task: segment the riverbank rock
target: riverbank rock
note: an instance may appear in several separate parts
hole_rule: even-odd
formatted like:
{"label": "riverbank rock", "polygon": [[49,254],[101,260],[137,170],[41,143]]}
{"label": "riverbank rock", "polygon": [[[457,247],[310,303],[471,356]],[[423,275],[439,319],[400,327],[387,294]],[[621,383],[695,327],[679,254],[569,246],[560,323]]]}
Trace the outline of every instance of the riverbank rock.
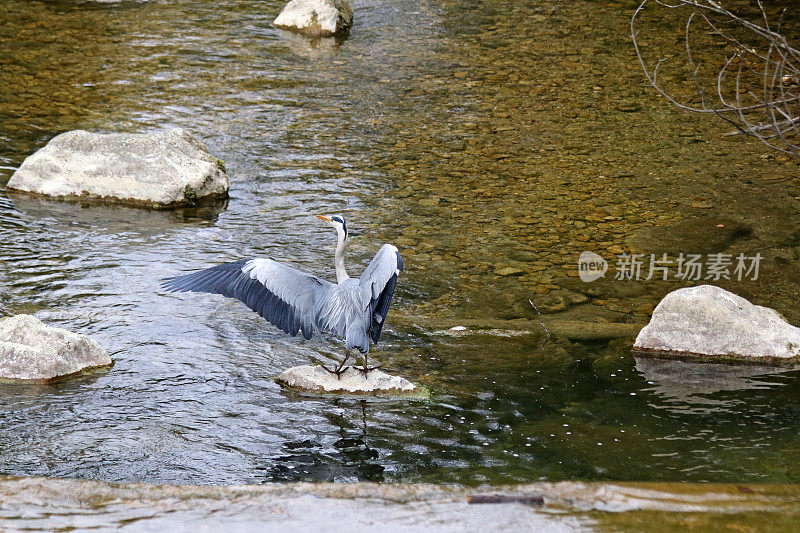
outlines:
{"label": "riverbank rock", "polygon": [[87,368],[111,365],[112,361],[104,349],[96,342],[88,337],[62,329],[47,326],[35,317],[28,315],[18,315],[0,320],[0,378],[18,380],[46,380],[78,372]]}
{"label": "riverbank rock", "polygon": [[279,383],[293,389],[308,392],[327,394],[382,395],[393,395],[416,396],[423,392],[420,388],[404,378],[387,374],[379,370],[370,371],[365,379],[362,372],[352,367],[346,367],[339,380],[335,374],[327,371],[319,365],[303,365],[286,369],[277,379]]}
{"label": "riverbank rock", "polygon": [[800,329],[789,324],[774,310],[753,304],[741,297],[715,286],[704,285],[680,289],[667,294],[654,310],[651,321],[639,334],[634,345],[634,351],[651,354],[700,356],[712,360],[727,360],[777,363],[785,362],[800,363]]}
{"label": "riverbank rock", "polygon": [[210,155],[197,138],[182,129],[149,134],[97,134],[79,130],[67,132],[54,137],[42,148],[26,159],[8,182],[7,188],[62,199],[88,199],[155,208],[176,207],[194,204],[201,200],[226,197],[230,181],[225,172],[224,163]]}
{"label": "riverbank rock", "polygon": [[276,27],[299,32],[306,35],[323,37],[345,33],[352,27],[353,19],[353,12],[348,2],[341,0],[291,0],[273,22]]}

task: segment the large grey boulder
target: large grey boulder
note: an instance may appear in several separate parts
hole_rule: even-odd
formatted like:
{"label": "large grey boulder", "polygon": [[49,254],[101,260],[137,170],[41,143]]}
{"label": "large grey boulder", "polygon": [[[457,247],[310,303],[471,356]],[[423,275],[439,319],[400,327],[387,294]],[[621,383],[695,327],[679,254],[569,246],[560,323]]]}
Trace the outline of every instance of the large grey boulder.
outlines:
{"label": "large grey boulder", "polygon": [[346,32],[351,28],[353,20],[353,12],[348,2],[344,0],[291,0],[284,8],[279,15],[273,22],[274,26],[295,31],[312,36],[331,36]]}
{"label": "large grey boulder", "polygon": [[26,159],[8,182],[7,188],[51,197],[71,199],[92,199],[158,208],[191,205],[205,198],[226,197],[229,185],[223,162],[210,155],[197,138],[180,128],[164,132],[149,134],[97,134],[79,130],[67,132],[54,137],[42,148]]}
{"label": "large grey boulder", "polygon": [[654,310],[650,323],[640,331],[634,345],[634,351],[656,354],[700,356],[712,359],[764,362],[781,362],[800,363],[800,329],[789,324],[774,310],[753,304],[741,297],[715,286],[703,285],[676,290],[666,295]]}
{"label": "large grey boulder", "polygon": [[62,329],[47,326],[35,317],[23,314],[0,320],[0,378],[18,380],[46,380],[74,373],[87,368],[111,365],[112,361],[104,349],[96,342],[88,337]]}
{"label": "large grey boulder", "polygon": [[379,370],[371,370],[365,378],[363,373],[352,367],[346,367],[340,378],[318,365],[303,365],[286,369],[276,380],[281,384],[299,391],[329,394],[386,395],[420,396],[425,395],[426,391],[402,377],[389,375]]}

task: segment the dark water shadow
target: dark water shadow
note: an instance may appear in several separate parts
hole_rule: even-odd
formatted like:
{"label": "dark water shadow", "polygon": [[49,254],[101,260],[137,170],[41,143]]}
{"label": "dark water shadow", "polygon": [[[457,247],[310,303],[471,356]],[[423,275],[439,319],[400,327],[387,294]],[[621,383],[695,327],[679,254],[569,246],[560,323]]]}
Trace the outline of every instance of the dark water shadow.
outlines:
{"label": "dark water shadow", "polygon": [[23,381],[4,379],[0,379],[0,405],[13,399],[45,397],[49,396],[60,397],[92,386],[111,372],[114,364],[103,367],[97,367],[83,370],[75,373],[45,381]]}
{"label": "dark water shadow", "polygon": [[714,397],[717,393],[724,392],[764,390],[786,385],[780,378],[792,371],[785,368],[770,366],[704,363],[646,357],[635,357],[635,367],[652,386],[648,389],[664,402],[663,407],[678,412],[705,410],[713,410],[727,404],[724,400]]}
{"label": "dark water shadow", "polygon": [[[310,436],[285,442],[282,447],[283,454],[273,458],[263,468],[265,482],[309,481],[316,482],[343,482],[362,481],[381,482],[385,480],[384,474],[385,468],[380,462],[380,452],[370,445],[368,426],[369,405],[365,400],[345,401],[332,400],[329,409],[321,413],[336,430],[337,436],[331,440],[328,434],[325,442],[317,438]],[[353,416],[357,410],[358,416]]]}
{"label": "dark water shadow", "polygon": [[46,220],[60,227],[67,227],[71,230],[83,228],[97,230],[101,230],[106,233],[120,233],[134,230],[140,233],[151,235],[175,229],[188,224],[207,226],[213,226],[228,206],[228,198],[195,206],[168,210],[153,210],[117,205],[104,205],[93,202],[61,201],[35,197],[9,191],[4,191],[6,198],[0,197],[0,207],[17,211],[21,215],[36,220]]}
{"label": "dark water shadow", "polygon": [[345,42],[349,34],[344,34],[326,37],[314,36],[307,36],[295,31],[283,29],[276,29],[277,33],[283,41],[294,54],[307,58],[324,57],[328,54],[335,53]]}

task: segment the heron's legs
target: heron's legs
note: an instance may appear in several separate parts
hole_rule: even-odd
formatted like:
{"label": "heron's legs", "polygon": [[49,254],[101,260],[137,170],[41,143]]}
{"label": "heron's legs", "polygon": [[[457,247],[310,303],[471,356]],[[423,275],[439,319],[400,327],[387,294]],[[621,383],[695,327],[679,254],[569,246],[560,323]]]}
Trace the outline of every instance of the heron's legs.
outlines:
{"label": "heron's legs", "polygon": [[346,350],[344,359],[343,359],[338,367],[334,370],[329,369],[325,365],[321,365],[323,369],[331,373],[336,374],[337,379],[341,379],[341,375],[344,371],[344,366],[350,356],[350,350]]}
{"label": "heron's legs", "polygon": [[362,355],[363,359],[363,365],[361,368],[354,366],[357,370],[361,371],[366,379],[369,372],[376,369],[381,367],[380,363],[371,367],[368,366],[367,355],[366,353]]}

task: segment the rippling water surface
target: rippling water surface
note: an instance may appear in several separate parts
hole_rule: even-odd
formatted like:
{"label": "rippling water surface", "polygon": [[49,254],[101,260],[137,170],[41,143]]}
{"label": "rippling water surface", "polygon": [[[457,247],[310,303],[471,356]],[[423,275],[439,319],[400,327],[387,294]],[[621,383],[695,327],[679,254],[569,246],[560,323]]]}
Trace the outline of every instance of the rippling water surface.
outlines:
{"label": "rippling water surface", "polygon": [[[476,484],[568,479],[775,482],[799,482],[800,418],[798,372],[633,360],[629,339],[543,339],[540,330],[512,337],[494,332],[455,336],[436,333],[453,322],[486,323],[496,330],[531,330],[539,321],[527,300],[538,302],[546,322],[644,325],[657,301],[678,282],[601,280],[587,285],[575,278],[578,253],[590,249],[610,258],[621,251],[763,253],[760,280],[720,284],[798,321],[798,219],[798,166],[746,139],[723,137],[721,125],[670,108],[645,87],[626,36],[630,5],[610,2],[353,1],[357,24],[348,39],[314,41],[272,28],[279,1],[8,1],[0,17],[0,182],[5,183],[24,158],[60,132],[75,129],[144,132],[179,126],[196,134],[227,166],[232,188],[226,204],[163,212],[48,202],[0,193],[0,313],[32,313],[46,322],[93,336],[112,354],[113,369],[45,385],[0,385],[0,473],[192,484],[234,484],[279,481],[398,481]],[[433,398],[424,402],[310,398],[281,390],[272,378],[286,367],[339,356],[341,345],[319,336],[308,342],[285,337],[241,304],[210,295],[166,295],[157,288],[159,278],[254,254],[267,254],[331,279],[334,236],[313,214],[341,212],[362,234],[351,243],[350,272],[359,272],[383,242],[397,242],[407,262],[377,358],[388,368],[432,389]]]}

